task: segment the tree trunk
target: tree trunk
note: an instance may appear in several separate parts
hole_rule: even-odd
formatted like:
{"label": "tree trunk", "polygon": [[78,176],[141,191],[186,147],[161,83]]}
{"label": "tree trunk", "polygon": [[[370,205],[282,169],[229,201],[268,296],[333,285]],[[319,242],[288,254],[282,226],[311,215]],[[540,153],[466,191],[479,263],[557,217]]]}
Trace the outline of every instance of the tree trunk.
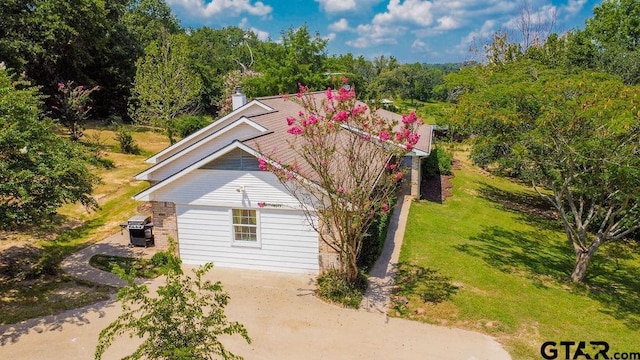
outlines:
{"label": "tree trunk", "polygon": [[602,243],[603,242],[598,235],[596,239],[587,250],[580,250],[576,249],[576,256],[577,256],[575,264],[574,269],[571,275],[571,281],[577,283],[582,282],[586,274],[587,268],[590,262],[593,255]]}

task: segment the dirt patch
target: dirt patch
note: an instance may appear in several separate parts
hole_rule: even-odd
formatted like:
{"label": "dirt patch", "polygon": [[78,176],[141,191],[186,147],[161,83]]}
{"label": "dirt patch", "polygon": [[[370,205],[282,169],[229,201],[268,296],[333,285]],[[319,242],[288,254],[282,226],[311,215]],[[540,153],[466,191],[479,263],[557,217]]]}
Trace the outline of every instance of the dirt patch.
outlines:
{"label": "dirt patch", "polygon": [[453,185],[452,181],[453,175],[441,175],[430,179],[424,179],[421,183],[421,198],[426,200],[435,202],[442,203],[448,198],[452,196],[452,191]]}
{"label": "dirt patch", "polygon": [[[453,187],[452,178],[453,180],[454,175],[441,175],[431,178],[423,178],[421,182],[421,198],[430,201],[442,203],[453,195],[452,191]],[[452,165],[452,170],[458,170],[462,169],[462,164],[460,160],[454,158]]]}

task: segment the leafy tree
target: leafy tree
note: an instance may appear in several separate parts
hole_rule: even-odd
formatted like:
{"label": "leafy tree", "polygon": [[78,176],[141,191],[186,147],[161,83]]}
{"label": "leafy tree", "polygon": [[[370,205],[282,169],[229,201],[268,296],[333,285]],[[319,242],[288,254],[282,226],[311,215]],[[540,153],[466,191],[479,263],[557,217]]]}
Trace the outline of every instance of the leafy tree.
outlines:
{"label": "leafy tree", "polygon": [[101,331],[95,354],[95,359],[101,359],[116,337],[125,334],[142,338],[142,343],[127,359],[212,359],[218,356],[224,359],[242,359],[226,349],[219,337],[237,334],[241,335],[247,342],[251,341],[244,326],[236,322],[229,322],[224,311],[230,298],[224,291],[221,283],[203,279],[203,277],[212,267],[211,262],[194,270],[194,277],[185,276],[180,269],[180,260],[170,252],[165,259],[169,262],[165,283],[157,289],[157,296],[150,296],[147,285],[138,285],[135,281],[135,274],[126,274],[120,268],[119,275],[128,282],[127,286],[120,289],[117,297],[122,303],[122,314],[113,322]]}
{"label": "leafy tree", "polygon": [[58,93],[54,102],[58,105],[53,106],[53,110],[59,115],[59,120],[69,131],[71,140],[76,141],[80,139],[83,135],[85,122],[88,114],[91,109],[88,105],[91,93],[98,90],[98,86],[89,89],[82,86],[74,86],[73,80],[65,83],[58,83]]}
{"label": "leafy tree", "polygon": [[132,110],[132,116],[137,123],[156,125],[164,129],[171,143],[175,143],[173,121],[178,115],[196,113],[200,105],[200,97],[202,90],[202,81],[198,74],[189,66],[189,49],[186,36],[182,34],[171,35],[166,33],[161,39],[152,43],[147,47],[145,56],[138,61],[134,89],[135,101]]}
{"label": "leafy tree", "polygon": [[[244,77],[257,75],[253,70],[255,63],[255,54],[261,46],[259,41],[253,32],[234,27],[229,27],[221,29],[215,29],[205,27],[192,31],[189,37],[190,57],[191,65],[201,77],[203,81],[202,103],[204,110],[208,113],[226,112],[225,102],[237,86],[242,86]],[[245,92],[251,88],[243,86]]]}
{"label": "leafy tree", "polygon": [[291,28],[287,31],[282,33],[282,44],[267,42],[263,43],[256,55],[256,62],[255,71],[260,72],[264,76],[250,78],[246,80],[249,89],[254,89],[255,93],[246,93],[251,96],[264,96],[283,93],[296,93],[299,84],[306,84],[313,89],[319,89],[326,84],[328,78],[325,74],[324,63],[327,58],[325,51],[328,41],[320,37],[319,33],[311,34],[305,24],[304,25],[296,29]]}
{"label": "leafy tree", "polygon": [[363,104],[355,102],[355,90],[342,87],[336,92],[328,89],[325,96],[309,94],[306,88],[301,86],[300,92],[294,101],[298,101],[303,109],[297,118],[286,118],[291,136],[286,146],[295,155],[286,157],[297,159],[292,163],[281,163],[277,153],[260,160],[261,169],[273,171],[280,181],[300,203],[311,227],[319,233],[320,239],[338,255],[340,270],[349,284],[357,285],[359,277],[357,259],[366,235],[366,230],[379,212],[389,211],[388,202],[398,181],[404,177],[400,165],[403,155],[417,143],[419,136],[414,131],[419,121],[414,113],[403,117],[403,124],[393,124],[371,112]]}
{"label": "leafy tree", "polygon": [[475,68],[476,81],[461,98],[457,111],[458,121],[477,136],[473,151],[474,161],[483,165],[498,165],[501,169],[530,182],[557,209],[576,260],[571,280],[578,283],[584,279],[591,258],[603,243],[620,240],[640,227],[640,193],[638,185],[640,180],[640,122],[638,88],[626,86],[614,77],[592,72],[570,75],[556,69],[549,69],[529,61],[520,61],[500,66],[479,66]]}
{"label": "leafy tree", "polygon": [[99,179],[89,171],[84,161],[84,154],[82,149],[69,141],[56,135],[52,121],[41,114],[43,97],[36,88],[32,87],[25,80],[14,80],[1,65],[0,68],[0,218],[3,219],[0,226],[12,228],[26,224],[42,224],[62,205],[66,203],[80,202],[91,209],[97,207],[97,203],[91,196],[93,187]]}

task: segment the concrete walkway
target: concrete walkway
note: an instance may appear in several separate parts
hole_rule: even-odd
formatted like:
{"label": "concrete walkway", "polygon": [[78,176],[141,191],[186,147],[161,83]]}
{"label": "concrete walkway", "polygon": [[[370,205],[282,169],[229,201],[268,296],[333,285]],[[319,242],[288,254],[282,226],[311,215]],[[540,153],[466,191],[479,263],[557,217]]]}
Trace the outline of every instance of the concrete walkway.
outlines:
{"label": "concrete walkway", "polygon": [[405,182],[398,192],[398,200],[394,206],[384,246],[381,254],[369,273],[369,286],[365,294],[362,302],[360,308],[364,310],[378,312],[386,315],[389,306],[390,296],[392,293],[394,283],[395,273],[403,240],[411,202],[413,201],[413,197],[409,195],[409,188]]}
{"label": "concrete walkway", "polygon": [[157,250],[153,247],[146,248],[142,247],[137,247],[129,248],[129,242],[128,233],[125,231],[120,233],[116,233],[97,243],[84,248],[65,259],[61,264],[61,268],[69,274],[78,278],[103,284],[113,286],[123,286],[127,284],[116,275],[112,273],[99,270],[88,264],[91,257],[97,254],[102,254],[127,257],[137,257],[150,258]]}

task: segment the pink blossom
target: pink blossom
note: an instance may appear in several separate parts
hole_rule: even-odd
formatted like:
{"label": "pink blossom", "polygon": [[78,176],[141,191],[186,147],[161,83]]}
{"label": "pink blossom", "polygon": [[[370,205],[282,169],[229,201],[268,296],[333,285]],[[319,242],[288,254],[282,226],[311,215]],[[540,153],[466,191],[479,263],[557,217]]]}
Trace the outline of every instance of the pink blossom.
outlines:
{"label": "pink blossom", "polygon": [[299,90],[297,94],[297,97],[300,98],[306,93],[309,91],[308,87],[303,85],[299,83],[298,86]]}
{"label": "pink blossom", "polygon": [[389,211],[389,207],[388,204],[384,203],[386,204],[381,205],[383,206],[381,207],[384,212],[388,212]]}
{"label": "pink blossom", "polygon": [[348,78],[346,77],[342,77],[341,79],[342,83],[346,83],[348,82]]}
{"label": "pink blossom", "polygon": [[340,89],[337,98],[340,101],[345,101],[351,99],[355,97],[355,93],[352,89],[348,90],[343,87],[341,88]]}
{"label": "pink blossom", "polygon": [[299,117],[303,117],[304,116],[304,112],[300,110],[298,114]]}
{"label": "pink blossom", "polygon": [[61,82],[60,81],[57,85],[57,86],[58,91],[62,91],[60,90],[64,89],[64,84]]}
{"label": "pink blossom", "polygon": [[259,165],[259,169],[263,171],[266,171],[267,169],[267,163],[265,159],[264,158],[260,158],[258,159]]}
{"label": "pink blossom", "polygon": [[394,174],[394,176],[395,180],[399,181],[400,180],[403,178],[403,174],[400,172],[398,172]]}
{"label": "pink blossom", "polygon": [[404,134],[400,132],[399,132],[395,134],[396,140],[398,141],[402,141],[404,138]]}
{"label": "pink blossom", "polygon": [[318,119],[315,115],[311,114],[308,118],[308,125],[310,125],[317,124],[318,120]]}
{"label": "pink blossom", "polygon": [[349,115],[346,111],[339,111],[339,112],[335,114],[332,118],[334,120],[339,122],[343,122],[346,121]]}
{"label": "pink blossom", "polygon": [[295,125],[295,126],[290,127],[287,132],[293,135],[298,135],[302,134],[304,130],[299,126]]}
{"label": "pink blossom", "polygon": [[339,186],[337,190],[337,191],[339,194],[343,194],[345,191],[343,187],[341,186]]}
{"label": "pink blossom", "polygon": [[390,136],[388,132],[389,131],[383,130],[381,132],[380,130],[379,136],[380,140],[385,141],[389,140],[390,138]]}
{"label": "pink blossom", "polygon": [[266,206],[266,202],[258,202],[257,204],[260,208],[264,208]]}
{"label": "pink blossom", "polygon": [[406,144],[405,146],[407,150],[412,150],[414,146],[411,144]]}
{"label": "pink blossom", "polygon": [[416,112],[412,112],[408,115],[403,115],[402,117],[402,121],[404,124],[409,125],[415,123],[417,120],[417,115],[414,113]]}
{"label": "pink blossom", "polygon": [[292,117],[287,117],[286,119],[288,126],[290,126],[294,124],[296,120]]}
{"label": "pink blossom", "polygon": [[332,100],[333,98],[333,92],[331,88],[332,87],[328,87],[326,91],[326,96],[327,100]]}
{"label": "pink blossom", "polygon": [[361,113],[364,113],[367,109],[367,107],[361,104],[359,104],[353,108],[352,113],[353,115],[357,115]]}
{"label": "pink blossom", "polygon": [[395,163],[391,164],[388,163],[384,166],[388,169],[394,170],[397,166]]}
{"label": "pink blossom", "polygon": [[411,133],[406,136],[408,144],[412,145],[416,145],[420,138],[420,135],[416,133]]}

